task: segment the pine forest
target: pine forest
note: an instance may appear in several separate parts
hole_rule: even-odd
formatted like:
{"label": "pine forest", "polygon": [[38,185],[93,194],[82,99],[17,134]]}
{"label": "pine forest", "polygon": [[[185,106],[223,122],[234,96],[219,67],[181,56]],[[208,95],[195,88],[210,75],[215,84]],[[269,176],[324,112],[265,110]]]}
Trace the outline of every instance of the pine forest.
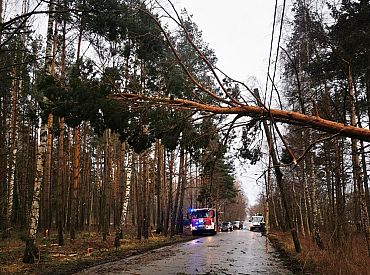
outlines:
{"label": "pine forest", "polygon": [[[34,263],[40,258],[38,245],[42,239],[53,238],[59,246],[80,238],[87,232],[95,232],[103,242],[112,235],[117,245],[132,229],[137,240],[150,239],[155,233],[170,238],[184,233],[189,209],[211,207],[219,210],[221,220],[246,220],[249,214],[260,212],[266,217],[266,232],[288,232],[296,254],[305,250],[302,238],[309,238],[320,251],[345,251],[356,239],[361,241],[366,257],[370,257],[370,196],[369,187],[370,165],[370,2],[366,0],[353,1],[293,0],[292,9],[274,20],[275,33],[280,30],[277,52],[270,52],[269,69],[265,87],[261,88],[231,77],[217,66],[217,54],[202,36],[202,32],[185,9],[176,9],[175,1],[137,0],[32,0],[12,1],[0,0],[0,242],[20,235],[23,241],[21,262]],[[251,182],[244,188],[236,176],[236,160],[245,166],[262,165],[264,172],[259,176],[264,190],[259,196],[257,205],[249,205],[246,193]]]}

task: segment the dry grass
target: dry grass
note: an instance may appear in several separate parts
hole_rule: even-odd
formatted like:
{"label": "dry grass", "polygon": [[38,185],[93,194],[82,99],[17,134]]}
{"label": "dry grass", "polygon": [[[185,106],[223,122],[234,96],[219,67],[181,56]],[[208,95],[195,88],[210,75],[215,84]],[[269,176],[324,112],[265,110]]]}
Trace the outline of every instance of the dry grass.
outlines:
{"label": "dry grass", "polygon": [[96,232],[87,232],[79,233],[75,241],[69,241],[65,235],[65,245],[61,246],[57,246],[56,236],[52,234],[50,238],[41,238],[37,244],[40,250],[40,259],[34,264],[24,264],[22,261],[23,254],[25,247],[25,243],[20,236],[14,236],[10,239],[0,240],[0,274],[51,274],[55,275],[60,274],[71,274],[88,267],[99,264],[120,259],[152,249],[164,246],[172,243],[179,242],[191,239],[191,236],[177,236],[171,239],[158,235],[153,234],[148,240],[137,240],[132,230],[126,233],[118,250],[114,248],[114,233],[108,236],[107,241],[103,242],[101,235]]}
{"label": "dry grass", "polygon": [[[352,274],[359,274],[363,275],[370,274],[370,258],[367,251],[366,241],[363,234],[357,234],[348,236],[346,245],[340,249],[335,249],[332,247],[328,247],[324,250],[318,249],[311,237],[300,237],[302,252],[298,254],[294,251],[294,247],[289,232],[273,232],[269,237],[272,242],[290,258],[297,272],[301,274],[326,274],[324,275],[337,274],[349,275]],[[323,237],[325,244],[329,244],[329,238]]]}

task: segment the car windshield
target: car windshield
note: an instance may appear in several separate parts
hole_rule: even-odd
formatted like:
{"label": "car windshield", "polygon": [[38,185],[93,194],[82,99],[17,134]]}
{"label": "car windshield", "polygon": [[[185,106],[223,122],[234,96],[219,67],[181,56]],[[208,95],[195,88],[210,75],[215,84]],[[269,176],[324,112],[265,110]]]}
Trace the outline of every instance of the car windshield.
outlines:
{"label": "car windshield", "polygon": [[206,218],[211,216],[209,211],[207,210],[199,210],[191,212],[191,217],[194,218]]}
{"label": "car windshield", "polygon": [[224,225],[226,226],[229,225],[229,222],[225,222],[221,224]]}
{"label": "car windshield", "polygon": [[263,220],[263,216],[256,216],[252,217],[252,222],[261,222]]}

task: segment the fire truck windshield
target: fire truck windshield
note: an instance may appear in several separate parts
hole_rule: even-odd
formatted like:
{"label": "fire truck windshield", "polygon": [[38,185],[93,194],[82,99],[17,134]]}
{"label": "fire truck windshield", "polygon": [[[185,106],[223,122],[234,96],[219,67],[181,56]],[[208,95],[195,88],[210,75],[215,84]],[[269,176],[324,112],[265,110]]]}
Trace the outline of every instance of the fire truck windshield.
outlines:
{"label": "fire truck windshield", "polygon": [[199,210],[191,212],[191,216],[193,219],[198,218],[205,218],[212,217],[211,212],[213,211],[205,210]]}

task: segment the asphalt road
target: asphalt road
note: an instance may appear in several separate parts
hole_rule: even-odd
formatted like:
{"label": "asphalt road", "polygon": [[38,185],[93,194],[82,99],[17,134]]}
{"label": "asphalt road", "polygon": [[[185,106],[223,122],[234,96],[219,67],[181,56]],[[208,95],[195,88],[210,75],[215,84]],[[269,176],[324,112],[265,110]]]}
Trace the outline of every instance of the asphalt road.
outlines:
{"label": "asphalt road", "polygon": [[248,230],[236,230],[232,232],[221,232],[214,236],[206,236],[184,243],[162,248],[149,252],[122,260],[97,266],[88,269],[77,274],[147,274],[153,275],[158,274],[285,274],[293,274],[284,265],[278,254],[265,237],[258,232],[252,232]]}

